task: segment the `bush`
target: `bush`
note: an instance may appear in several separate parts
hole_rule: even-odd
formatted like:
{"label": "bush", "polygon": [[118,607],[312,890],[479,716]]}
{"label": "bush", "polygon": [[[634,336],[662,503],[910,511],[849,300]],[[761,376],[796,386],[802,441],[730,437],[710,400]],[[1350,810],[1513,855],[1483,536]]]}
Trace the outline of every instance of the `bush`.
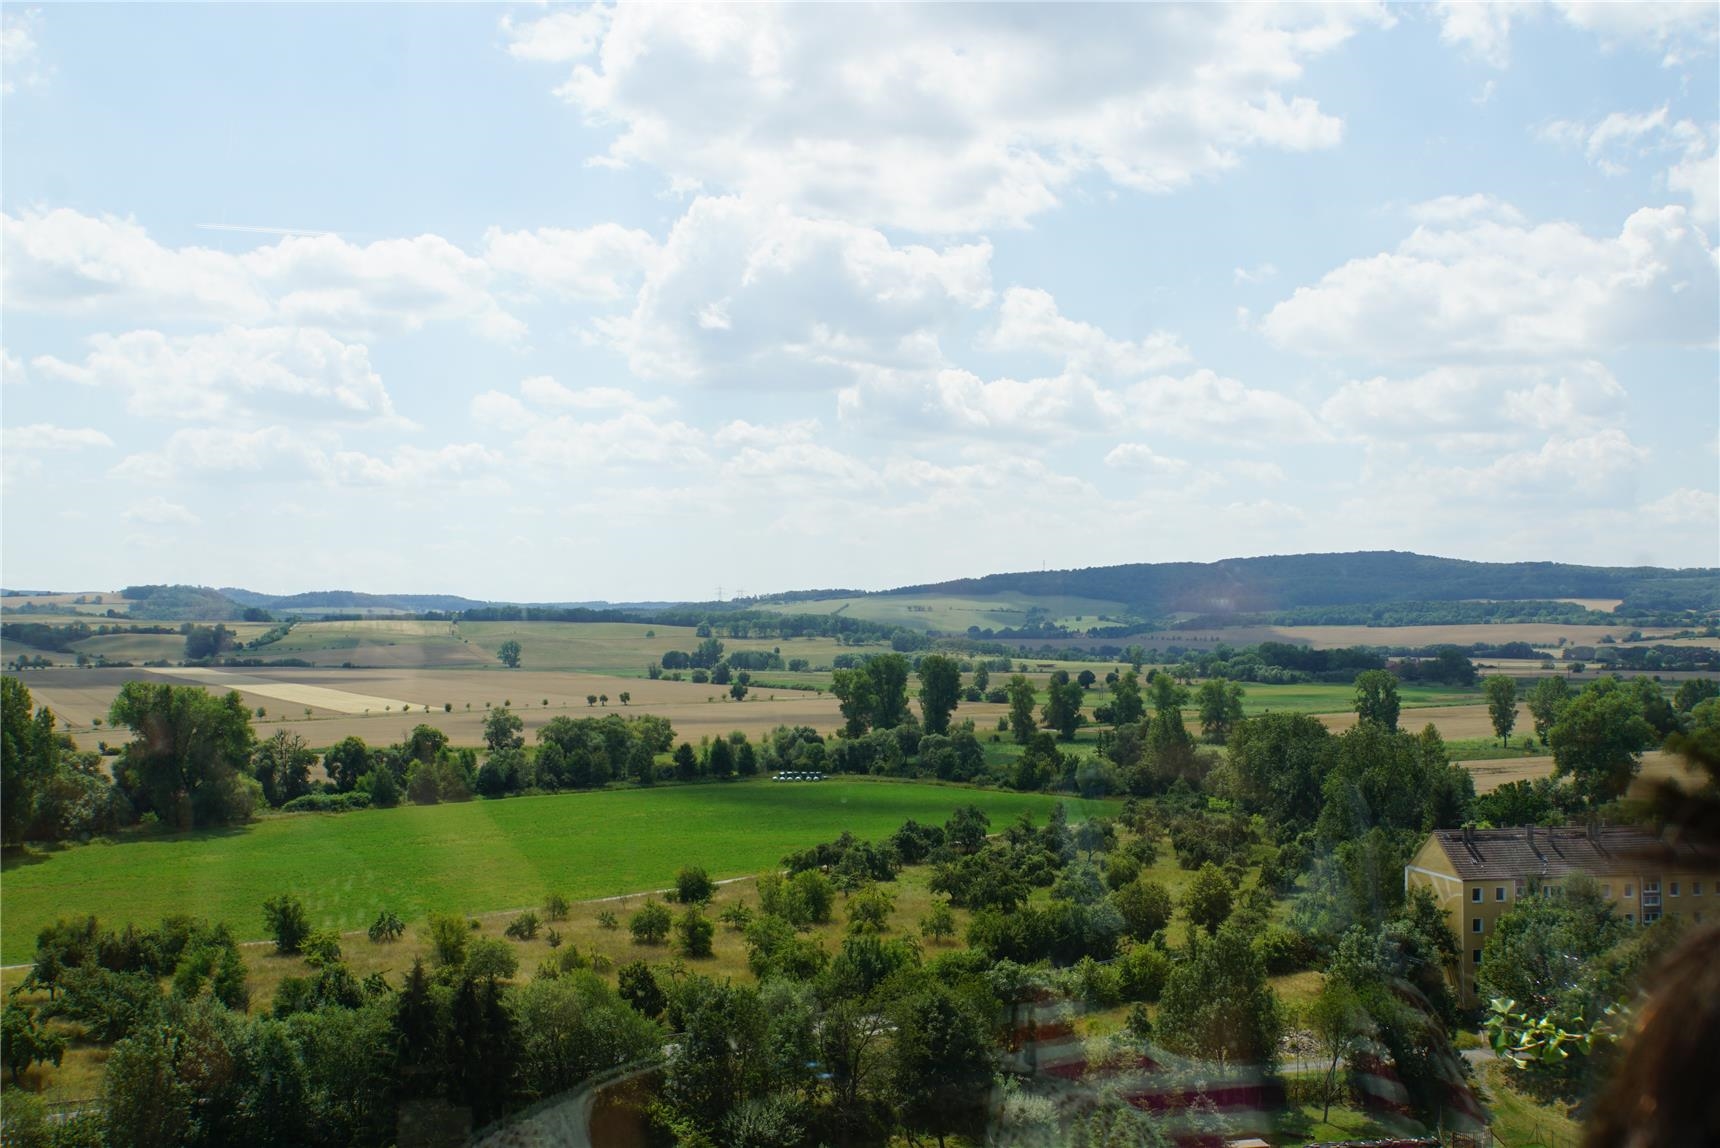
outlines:
{"label": "bush", "polygon": [[519,968],[519,960],[513,949],[504,942],[493,938],[480,937],[471,942],[463,966],[464,974],[473,979],[504,980],[512,977]]}
{"label": "bush", "polygon": [[704,904],[709,902],[714,895],[715,887],[707,872],[701,867],[690,866],[681,868],[677,874],[675,899],[682,904]]}
{"label": "bush", "polygon": [[470,930],[462,917],[449,914],[432,914],[428,920],[427,927],[434,958],[439,965],[445,967],[458,967],[464,962],[470,942]]}
{"label": "bush", "polygon": [[660,944],[667,938],[672,920],[669,910],[661,903],[653,899],[649,899],[630,919],[629,928],[635,943],[646,944]]}
{"label": "bush", "polygon": [[1134,882],[1111,894],[1111,902],[1121,915],[1128,933],[1140,940],[1146,940],[1167,925],[1173,910],[1172,899],[1167,889],[1161,884],[1138,877]]}
{"label": "bush", "polygon": [[308,916],[302,902],[295,896],[289,893],[265,901],[263,907],[267,928],[275,940],[278,954],[289,955],[300,952],[302,944],[311,931]]}
{"label": "bush", "polygon": [[683,956],[691,958],[708,957],[712,955],[713,923],[695,906],[689,906],[677,919],[674,926]]}
{"label": "bush", "polygon": [[944,941],[954,936],[956,929],[956,921],[952,910],[948,903],[940,901],[933,904],[932,908],[920,922],[921,935],[932,941]]}
{"label": "bush", "polygon": [[597,915],[596,921],[599,927],[608,930],[613,930],[619,927],[619,923],[615,913],[609,910],[601,910]]}
{"label": "bush", "polygon": [[719,915],[719,919],[727,926],[738,933],[744,931],[751,922],[754,915],[753,910],[745,904],[735,904],[726,909]]}
{"label": "bush", "polygon": [[1124,852],[1119,851],[1111,854],[1107,859],[1105,873],[1105,883],[1112,890],[1120,889],[1130,884],[1140,876],[1141,864],[1138,859]]}
{"label": "bush", "polygon": [[563,896],[559,894],[551,894],[546,899],[544,907],[544,915],[547,920],[554,922],[567,919],[571,908],[569,901]]}
{"label": "bush", "polygon": [[400,918],[390,911],[385,910],[380,912],[378,917],[369,930],[369,936],[372,942],[393,942],[403,935],[405,928]]}
{"label": "bush", "polygon": [[540,928],[540,919],[534,911],[529,910],[518,915],[506,926],[504,933],[508,938],[521,941],[527,941],[535,938]]}
{"label": "bush", "polygon": [[338,933],[331,929],[320,929],[309,934],[302,943],[301,949],[305,962],[315,969],[341,962],[342,952]]}
{"label": "bush", "polygon": [[1270,925],[1255,937],[1253,944],[1264,964],[1268,975],[1281,975],[1300,971],[1311,966],[1317,955],[1310,939],[1302,934],[1281,925]]}
{"label": "bush", "polygon": [[873,885],[856,894],[848,902],[848,932],[853,934],[870,933],[879,933],[887,930],[889,915],[894,907],[895,899],[892,893]]}
{"label": "bush", "polygon": [[1171,966],[1170,959],[1164,951],[1149,945],[1134,945],[1123,954],[1115,964],[1119,992],[1122,1000],[1136,1002],[1154,1002],[1159,998],[1169,974]]}
{"label": "bush", "polygon": [[340,813],[369,808],[373,803],[372,794],[355,790],[347,793],[309,793],[286,802],[281,808],[284,813],[313,812]]}

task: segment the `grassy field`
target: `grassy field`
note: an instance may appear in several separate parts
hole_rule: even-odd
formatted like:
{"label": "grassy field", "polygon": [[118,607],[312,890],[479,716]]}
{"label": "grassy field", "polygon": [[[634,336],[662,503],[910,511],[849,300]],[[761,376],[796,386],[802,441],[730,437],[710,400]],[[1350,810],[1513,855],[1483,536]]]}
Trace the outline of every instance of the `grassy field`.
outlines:
{"label": "grassy field", "polygon": [[[1044,817],[1057,798],[925,784],[840,779],[805,786],[765,781],[524,798],[330,815],[275,816],[243,828],[182,835],[140,835],[7,860],[4,870],[5,931],[0,938],[0,958],[9,964],[28,959],[38,929],[60,916],[91,913],[111,924],[152,922],[169,913],[190,912],[228,922],[242,939],[262,937],[261,901],[288,889],[301,895],[317,925],[345,930],[366,926],[383,907],[413,921],[436,909],[480,913],[536,904],[552,889],[577,899],[629,893],[663,886],[683,864],[701,864],[717,878],[753,874],[776,864],[784,854],[850,830],[865,838],[887,834],[909,818],[941,822],[959,804],[979,804],[1000,827],[1026,809]],[[1079,819],[1088,804],[1072,801],[1071,816]]]}
{"label": "grassy field", "polygon": [[849,617],[920,631],[961,632],[973,626],[983,629],[1019,628],[1033,617],[1081,629],[1101,624],[1099,616],[1120,620],[1129,615],[1123,603],[1079,597],[1027,595],[1009,592],[989,595],[883,595],[790,602],[776,607],[788,613],[839,613]]}

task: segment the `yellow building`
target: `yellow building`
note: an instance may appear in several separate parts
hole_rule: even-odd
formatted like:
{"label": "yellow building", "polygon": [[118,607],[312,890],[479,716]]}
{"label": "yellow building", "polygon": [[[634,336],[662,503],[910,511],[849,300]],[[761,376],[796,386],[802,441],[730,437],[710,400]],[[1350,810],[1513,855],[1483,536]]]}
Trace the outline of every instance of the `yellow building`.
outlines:
{"label": "yellow building", "polygon": [[1476,1006],[1475,980],[1487,938],[1505,913],[1523,896],[1562,896],[1566,879],[1579,874],[1593,879],[1618,915],[1630,925],[1647,925],[1669,914],[1696,921],[1720,919],[1720,855],[1682,843],[1671,843],[1635,827],[1529,828],[1439,830],[1430,835],[1405,869],[1405,889],[1427,887],[1435,894],[1460,945],[1461,957],[1453,977],[1463,1007]]}

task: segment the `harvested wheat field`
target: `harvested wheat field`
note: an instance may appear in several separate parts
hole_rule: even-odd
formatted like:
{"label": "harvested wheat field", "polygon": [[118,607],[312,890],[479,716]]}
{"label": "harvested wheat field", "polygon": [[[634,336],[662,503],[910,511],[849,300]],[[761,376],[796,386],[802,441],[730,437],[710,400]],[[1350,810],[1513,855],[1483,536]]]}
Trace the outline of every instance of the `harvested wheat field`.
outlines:
{"label": "harvested wheat field", "polygon": [[[1513,759],[1457,762],[1471,773],[1477,793],[1488,793],[1504,784],[1552,776],[1553,762],[1551,755]],[[1639,778],[1649,780],[1685,779],[1688,775],[1680,757],[1658,750],[1650,750],[1643,755]]]}

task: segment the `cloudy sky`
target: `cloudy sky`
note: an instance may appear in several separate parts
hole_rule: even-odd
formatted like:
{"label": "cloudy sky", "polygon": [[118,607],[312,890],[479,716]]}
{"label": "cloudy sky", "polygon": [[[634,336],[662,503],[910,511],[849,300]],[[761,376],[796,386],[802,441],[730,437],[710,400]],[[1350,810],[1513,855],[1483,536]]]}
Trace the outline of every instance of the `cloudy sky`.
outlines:
{"label": "cloudy sky", "polygon": [[1407,549],[1475,559],[1719,565],[1720,66],[1714,5],[1503,4],[1444,7],[989,7],[5,6],[3,10],[3,570],[6,586],[91,589],[144,580],[234,584],[275,593],[334,587],[540,600],[682,598],[819,586],[874,587],[1004,570],[1327,550]]}

